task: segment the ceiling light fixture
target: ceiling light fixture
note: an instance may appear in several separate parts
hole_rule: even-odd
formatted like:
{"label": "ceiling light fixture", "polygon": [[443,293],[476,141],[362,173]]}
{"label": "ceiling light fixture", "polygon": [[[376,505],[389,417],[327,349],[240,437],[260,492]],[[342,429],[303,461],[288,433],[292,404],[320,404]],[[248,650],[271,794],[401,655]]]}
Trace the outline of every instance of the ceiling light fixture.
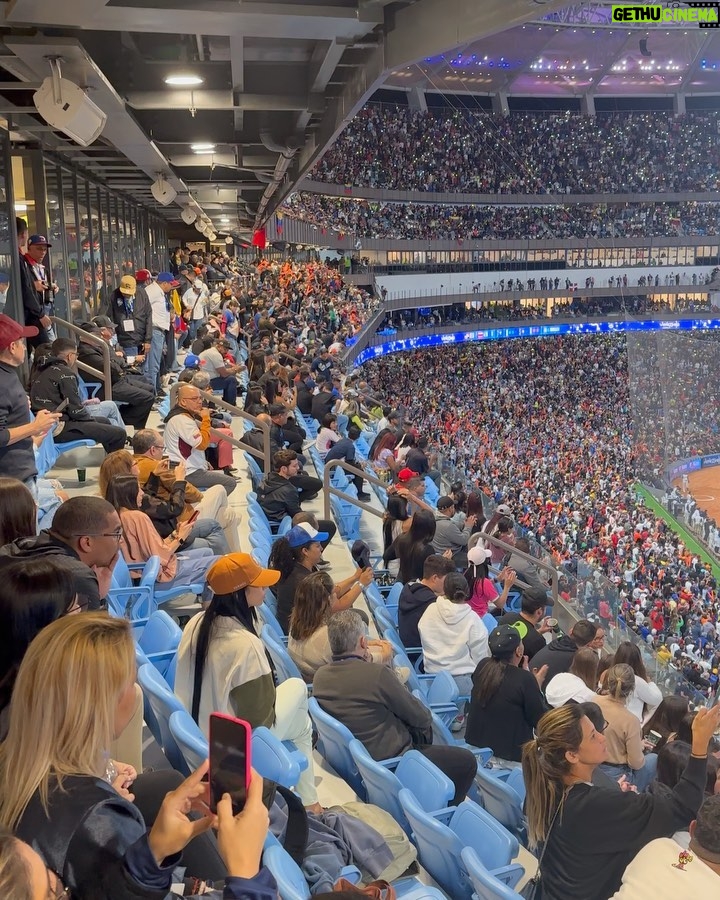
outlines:
{"label": "ceiling light fixture", "polygon": [[188,74],[178,74],[165,77],[164,81],[168,86],[179,87],[195,87],[204,83],[204,79],[200,76]]}
{"label": "ceiling light fixture", "polygon": [[213,151],[216,146],[214,143],[204,142],[197,143],[190,144],[190,149],[195,152],[204,152]]}

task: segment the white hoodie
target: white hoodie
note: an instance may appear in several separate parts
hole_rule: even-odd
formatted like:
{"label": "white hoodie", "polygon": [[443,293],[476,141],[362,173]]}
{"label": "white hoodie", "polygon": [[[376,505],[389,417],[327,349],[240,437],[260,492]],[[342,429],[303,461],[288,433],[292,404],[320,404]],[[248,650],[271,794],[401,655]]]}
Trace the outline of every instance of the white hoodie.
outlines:
{"label": "white hoodie", "polygon": [[467,603],[454,603],[444,596],[439,596],[435,603],[430,604],[421,618],[418,627],[424,654],[424,665],[426,673],[434,673],[444,670],[453,675],[473,674],[479,661],[489,656],[488,631],[481,619]]}

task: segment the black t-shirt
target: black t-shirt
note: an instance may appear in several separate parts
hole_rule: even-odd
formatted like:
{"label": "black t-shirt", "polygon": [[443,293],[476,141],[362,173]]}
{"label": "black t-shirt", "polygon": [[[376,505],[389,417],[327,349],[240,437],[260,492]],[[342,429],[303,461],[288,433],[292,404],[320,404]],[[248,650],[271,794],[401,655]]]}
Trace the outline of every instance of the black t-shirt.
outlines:
{"label": "black t-shirt", "polygon": [[296,563],[292,571],[287,578],[278,583],[275,593],[277,598],[277,618],[285,634],[288,634],[289,628],[289,623],[294,603],[295,595],[298,585],[316,569],[310,570],[298,563]]}
{"label": "black t-shirt", "polygon": [[405,458],[405,465],[413,471],[421,475],[426,474],[429,470],[429,463],[426,455],[421,449],[415,448],[411,448],[408,452]]}
{"label": "black t-shirt", "polygon": [[538,632],[534,626],[522,617],[519,613],[507,612],[498,620],[498,625],[512,625],[520,621],[528,627],[528,633],[523,640],[525,650],[525,654],[529,660],[547,645],[543,636]]}

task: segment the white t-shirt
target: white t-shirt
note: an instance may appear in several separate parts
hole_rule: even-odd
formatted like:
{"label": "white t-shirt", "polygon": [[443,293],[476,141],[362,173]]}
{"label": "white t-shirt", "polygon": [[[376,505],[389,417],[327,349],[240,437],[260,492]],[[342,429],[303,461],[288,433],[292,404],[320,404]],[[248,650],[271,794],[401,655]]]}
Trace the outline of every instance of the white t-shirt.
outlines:
{"label": "white t-shirt", "polygon": [[148,282],[144,287],[151,306],[153,327],[169,330],[171,322],[171,315],[165,293],[157,283],[153,282]]}
{"label": "white t-shirt", "polygon": [[336,432],[329,428],[321,427],[316,438],[316,447],[321,458],[324,459],[331,446],[340,439],[340,435]]}
{"label": "white t-shirt", "polygon": [[199,423],[189,415],[180,414],[174,416],[167,422],[164,433],[165,450],[170,460],[176,462],[185,461],[187,475],[197,471],[206,471],[209,467],[204,451],[196,449],[202,441]]}
{"label": "white t-shirt", "polygon": [[684,869],[676,868],[683,848],[671,838],[660,838],[649,843],[640,851],[624,872],[620,890],[614,894],[612,900],[702,900],[720,896],[720,877],[708,866],[689,851],[694,857],[692,862],[685,863]]}
{"label": "white t-shirt", "polygon": [[569,672],[562,672],[554,676],[548,684],[545,690],[545,695],[548,702],[554,708],[562,706],[571,699],[577,702],[594,702],[597,698],[597,694],[590,689],[579,677]]}
{"label": "white t-shirt", "polygon": [[209,377],[211,380],[217,377],[222,377],[218,371],[218,368],[225,368],[226,364],[219,350],[213,347],[203,351],[199,354],[199,358],[203,364],[202,369]]}

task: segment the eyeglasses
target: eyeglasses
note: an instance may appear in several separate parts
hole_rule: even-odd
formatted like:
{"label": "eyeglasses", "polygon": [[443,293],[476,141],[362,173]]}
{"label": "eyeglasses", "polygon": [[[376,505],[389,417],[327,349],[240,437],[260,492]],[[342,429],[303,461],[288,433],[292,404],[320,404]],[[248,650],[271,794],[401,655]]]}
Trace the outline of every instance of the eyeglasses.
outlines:
{"label": "eyeglasses", "polygon": [[124,533],[122,528],[117,531],[112,532],[108,533],[81,533],[71,535],[77,537],[89,536],[94,537],[112,537],[116,539],[118,543],[122,540]]}
{"label": "eyeglasses", "polygon": [[69,888],[64,886],[60,876],[48,867],[47,871],[47,900],[68,900],[71,896]]}

